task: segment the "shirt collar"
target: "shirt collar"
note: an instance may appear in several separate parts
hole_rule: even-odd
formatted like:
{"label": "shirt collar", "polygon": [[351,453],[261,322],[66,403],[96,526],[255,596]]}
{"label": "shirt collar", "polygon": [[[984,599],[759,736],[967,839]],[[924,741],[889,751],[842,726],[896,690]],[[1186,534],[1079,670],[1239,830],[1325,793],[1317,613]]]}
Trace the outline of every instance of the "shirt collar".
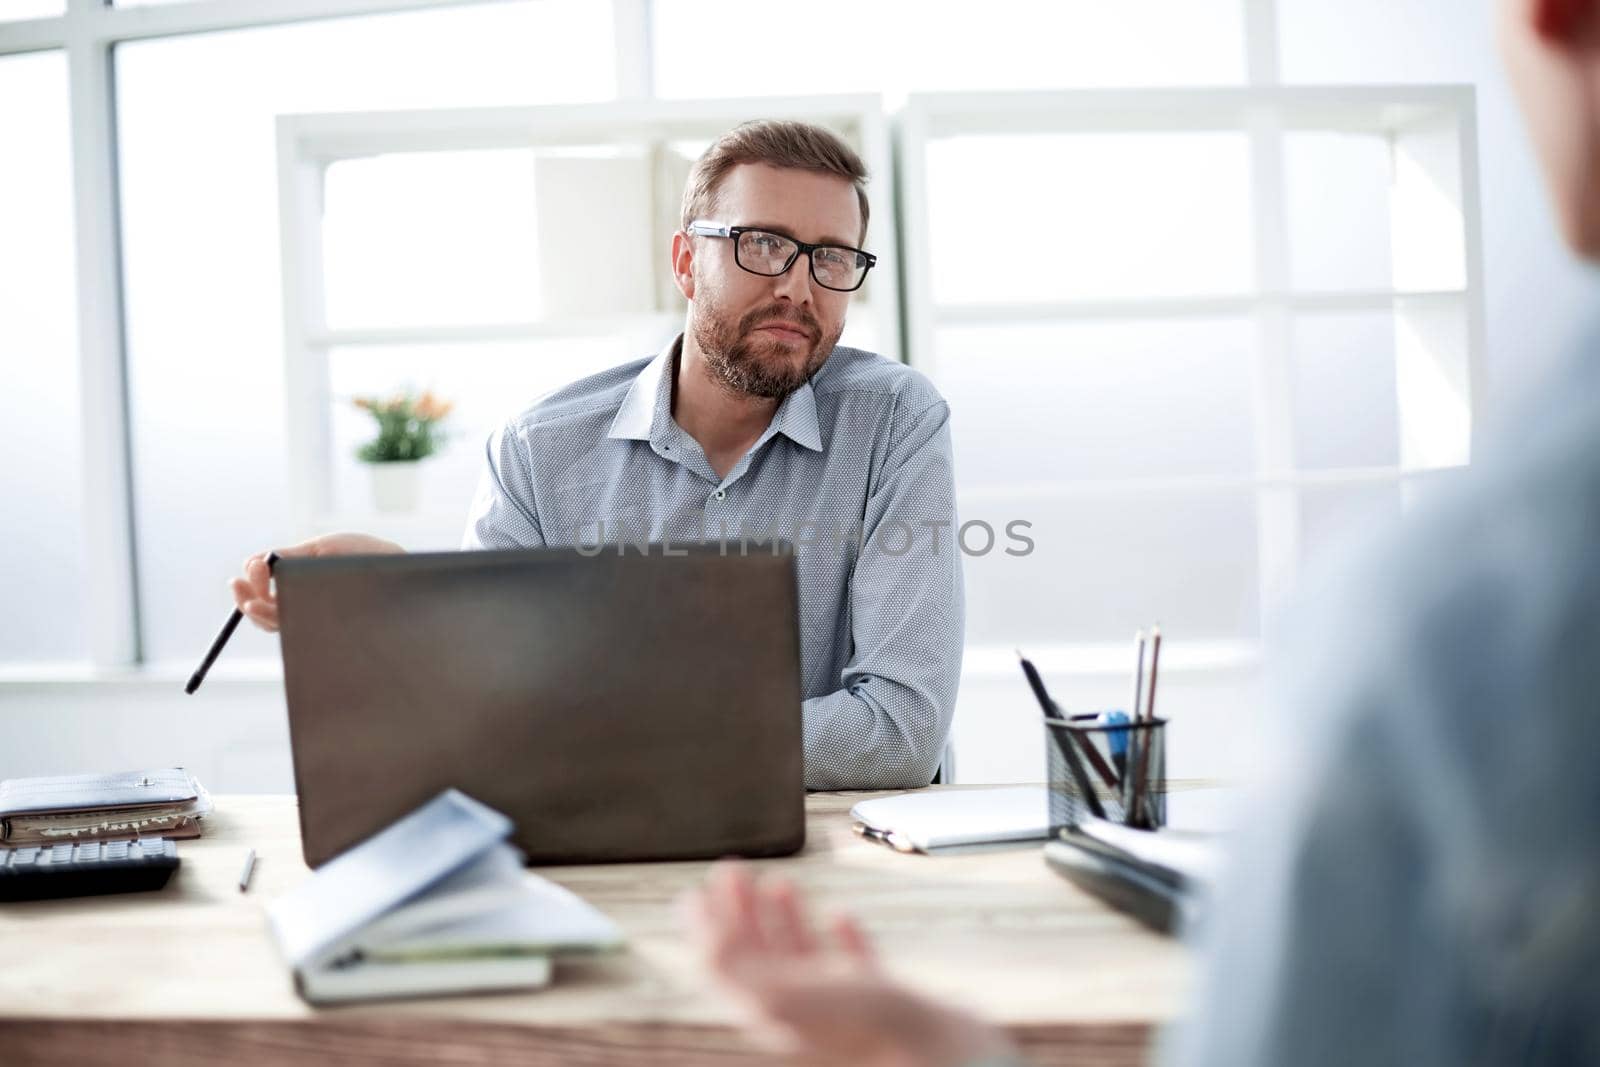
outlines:
{"label": "shirt collar", "polygon": [[653,440],[653,433],[664,430],[670,424],[673,374],[683,335],[679,334],[665,346],[638,374],[629,389],[608,433],[610,439]]}
{"label": "shirt collar", "polygon": [[[678,334],[640,372],[630,387],[607,435],[612,439],[657,440],[672,426],[671,407],[674,374],[684,335]],[[763,440],[781,432],[797,444],[813,451],[822,451],[823,447],[814,391],[809,381],[784,398],[775,413]]]}

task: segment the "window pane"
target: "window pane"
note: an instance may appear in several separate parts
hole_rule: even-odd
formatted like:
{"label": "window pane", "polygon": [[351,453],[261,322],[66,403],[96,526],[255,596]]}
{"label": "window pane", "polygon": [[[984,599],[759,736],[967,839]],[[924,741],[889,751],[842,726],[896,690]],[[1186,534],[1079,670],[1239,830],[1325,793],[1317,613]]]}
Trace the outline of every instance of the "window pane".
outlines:
{"label": "window pane", "polygon": [[[403,153],[337,162],[327,170],[323,224],[328,325],[335,327],[477,324],[530,321],[542,318],[643,314],[658,309],[657,287],[667,287],[664,253],[658,251],[652,217],[656,194],[650,155],[644,147],[576,146],[557,149]],[[675,289],[670,304],[682,312]]]}
{"label": "window pane", "polygon": [[1321,568],[1338,565],[1347,545],[1380,525],[1397,521],[1401,513],[1401,488],[1395,483],[1314,487],[1301,490],[1300,519],[1301,553],[1306,571],[1314,572]]}
{"label": "window pane", "polygon": [[1242,6],[1235,0],[1090,0],[994,0],[977,6],[963,0],[884,0],[866,5],[843,0],[814,0],[797,19],[793,8],[735,0],[656,0],[653,30],[658,93],[670,97],[722,96],[1237,83],[1244,81]]}
{"label": "window pane", "polygon": [[[1101,322],[944,328],[938,332],[935,380],[950,404],[960,518],[987,522],[998,538],[994,552],[972,555],[986,541],[982,527],[969,531],[965,572],[969,606],[968,641],[975,644],[1118,642],[1156,618],[1191,639],[1232,640],[1252,638],[1258,631],[1255,499],[1248,480],[1254,469],[1253,376],[1254,330],[1246,320],[1183,320],[1156,322]],[[1037,546],[1026,557],[1007,556],[1007,524],[1023,519]],[[1206,477],[1237,478],[1234,486],[1174,487],[1174,480]],[[1128,479],[1161,480],[1161,486],[1117,484]]]}
{"label": "window pane", "polygon": [[1395,356],[1395,320],[1389,313],[1341,313],[1304,315],[1295,322],[1292,335],[1292,387],[1296,464],[1301,469],[1399,465],[1400,459],[1399,413]]}
{"label": "window pane", "polygon": [[0,541],[5,547],[5,610],[0,613],[0,661],[70,660],[88,656],[85,611],[81,428],[77,353],[70,127],[66,63],[60,51],[0,59],[0,100],[27,100],[27,107],[0,107],[0,241],[0,368],[6,384],[0,390],[0,455],[4,455]]}
{"label": "window pane", "polygon": [[1387,139],[1374,135],[1298,132],[1285,135],[1292,286],[1298,290],[1387,290],[1393,283],[1390,224],[1391,160]]}
{"label": "window pane", "polygon": [[[969,554],[986,545],[982,527],[967,531],[965,566],[968,645],[996,645],[1123,642],[1137,629],[1159,619],[1165,631],[1186,641],[1231,641],[1255,638],[1259,631],[1256,512],[1253,491],[1246,486],[1232,491],[1178,492],[1107,491],[1103,494],[1048,495],[1035,492],[958,497],[961,522],[985,521],[996,532],[996,548],[981,557]],[[1006,548],[1027,549],[1007,535],[1007,525],[1018,519],[1033,524],[1021,531],[1035,543],[1028,556],[1007,556]]]}
{"label": "window pane", "polygon": [[534,200],[534,152],[530,150],[407,153],[336,162],[326,171],[323,222],[324,267],[329,327],[390,326],[533,320],[538,286]]}
{"label": "window pane", "polygon": [[[611,6],[580,0],[541,0],[356,18],[132,43],[116,49],[127,315],[145,651],[152,659],[189,661],[213,634],[226,580],[246,554],[288,536],[275,120],[278,114],[382,109],[563,103],[609,98],[615,90]],[[276,655],[272,641],[244,627],[239,655]]]}
{"label": "window pane", "polygon": [[5,509],[0,509],[0,544],[5,544],[5,610],[0,615],[0,662],[78,659],[88,656],[83,579],[82,424],[78,410],[78,368],[72,216],[72,151],[67,103],[67,63],[59,51],[0,59],[0,186],[0,366],[5,372],[5,389],[0,389],[0,452],[5,458]]}
{"label": "window pane", "polygon": [[65,12],[65,0],[0,0],[0,22],[59,16]]}
{"label": "window pane", "polygon": [[942,329],[937,336],[936,381],[951,406],[958,484],[972,488],[1100,479],[1248,475],[1254,470],[1253,361],[1254,333],[1244,320],[1179,320],[1151,323],[1026,324]]}
{"label": "window pane", "polygon": [[1248,140],[1241,134],[1121,134],[954,137],[932,143],[927,154],[933,295],[939,303],[998,303],[1245,293],[1252,285],[1253,261]]}
{"label": "window pane", "polygon": [[[389,396],[400,390],[429,391],[454,404],[447,426],[448,440],[436,455],[421,465],[420,515],[443,517],[440,547],[455,548],[459,542],[484,462],[483,448],[487,434],[544,394],[560,386],[618,363],[655,354],[664,337],[635,334],[626,336],[557,339],[525,342],[446,345],[368,346],[334,349],[330,354],[330,384],[335,403],[332,419],[334,508],[342,514],[369,514],[373,511],[369,467],[355,458],[356,449],[374,436],[375,421],[352,403],[356,396]],[[676,329],[664,323],[662,332],[669,335]]]}

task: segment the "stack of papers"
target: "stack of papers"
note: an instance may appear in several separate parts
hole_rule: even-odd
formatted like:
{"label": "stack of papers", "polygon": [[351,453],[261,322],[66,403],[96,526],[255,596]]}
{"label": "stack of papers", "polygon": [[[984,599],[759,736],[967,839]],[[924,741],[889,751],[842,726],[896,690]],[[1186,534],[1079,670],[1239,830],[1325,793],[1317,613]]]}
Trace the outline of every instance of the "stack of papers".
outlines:
{"label": "stack of papers", "polygon": [[510,819],[457,791],[449,789],[418,810],[325,864],[304,884],[272,905],[269,913],[275,935],[294,972],[297,990],[312,1003],[537,987],[550,983],[552,957],[562,953],[603,951],[622,945],[622,933],[613,922],[566,889],[524,871],[521,854],[505,842],[512,830]]}

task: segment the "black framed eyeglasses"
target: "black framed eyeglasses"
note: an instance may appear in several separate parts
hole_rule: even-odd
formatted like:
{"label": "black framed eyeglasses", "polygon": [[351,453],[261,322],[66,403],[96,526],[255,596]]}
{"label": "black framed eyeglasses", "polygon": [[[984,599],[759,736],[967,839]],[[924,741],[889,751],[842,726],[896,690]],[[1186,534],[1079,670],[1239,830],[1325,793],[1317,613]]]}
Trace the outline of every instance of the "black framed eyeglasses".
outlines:
{"label": "black framed eyeglasses", "polygon": [[692,236],[728,238],[734,242],[735,262],[741,269],[757,275],[773,277],[785,274],[803,252],[808,255],[811,277],[822,287],[835,291],[848,292],[858,289],[876,262],[876,256],[852,247],[828,244],[809,244],[779,233],[751,227],[729,226],[705,220],[694,220],[685,230]]}

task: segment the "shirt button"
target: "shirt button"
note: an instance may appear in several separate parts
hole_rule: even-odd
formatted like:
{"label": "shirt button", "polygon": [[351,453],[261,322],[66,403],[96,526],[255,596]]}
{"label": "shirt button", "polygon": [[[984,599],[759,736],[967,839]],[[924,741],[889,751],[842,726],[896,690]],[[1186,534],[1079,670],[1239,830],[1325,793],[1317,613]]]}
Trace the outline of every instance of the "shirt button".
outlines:
{"label": "shirt button", "polygon": [[725,489],[719,488],[712,494],[714,499],[720,501],[724,499],[726,495]]}

